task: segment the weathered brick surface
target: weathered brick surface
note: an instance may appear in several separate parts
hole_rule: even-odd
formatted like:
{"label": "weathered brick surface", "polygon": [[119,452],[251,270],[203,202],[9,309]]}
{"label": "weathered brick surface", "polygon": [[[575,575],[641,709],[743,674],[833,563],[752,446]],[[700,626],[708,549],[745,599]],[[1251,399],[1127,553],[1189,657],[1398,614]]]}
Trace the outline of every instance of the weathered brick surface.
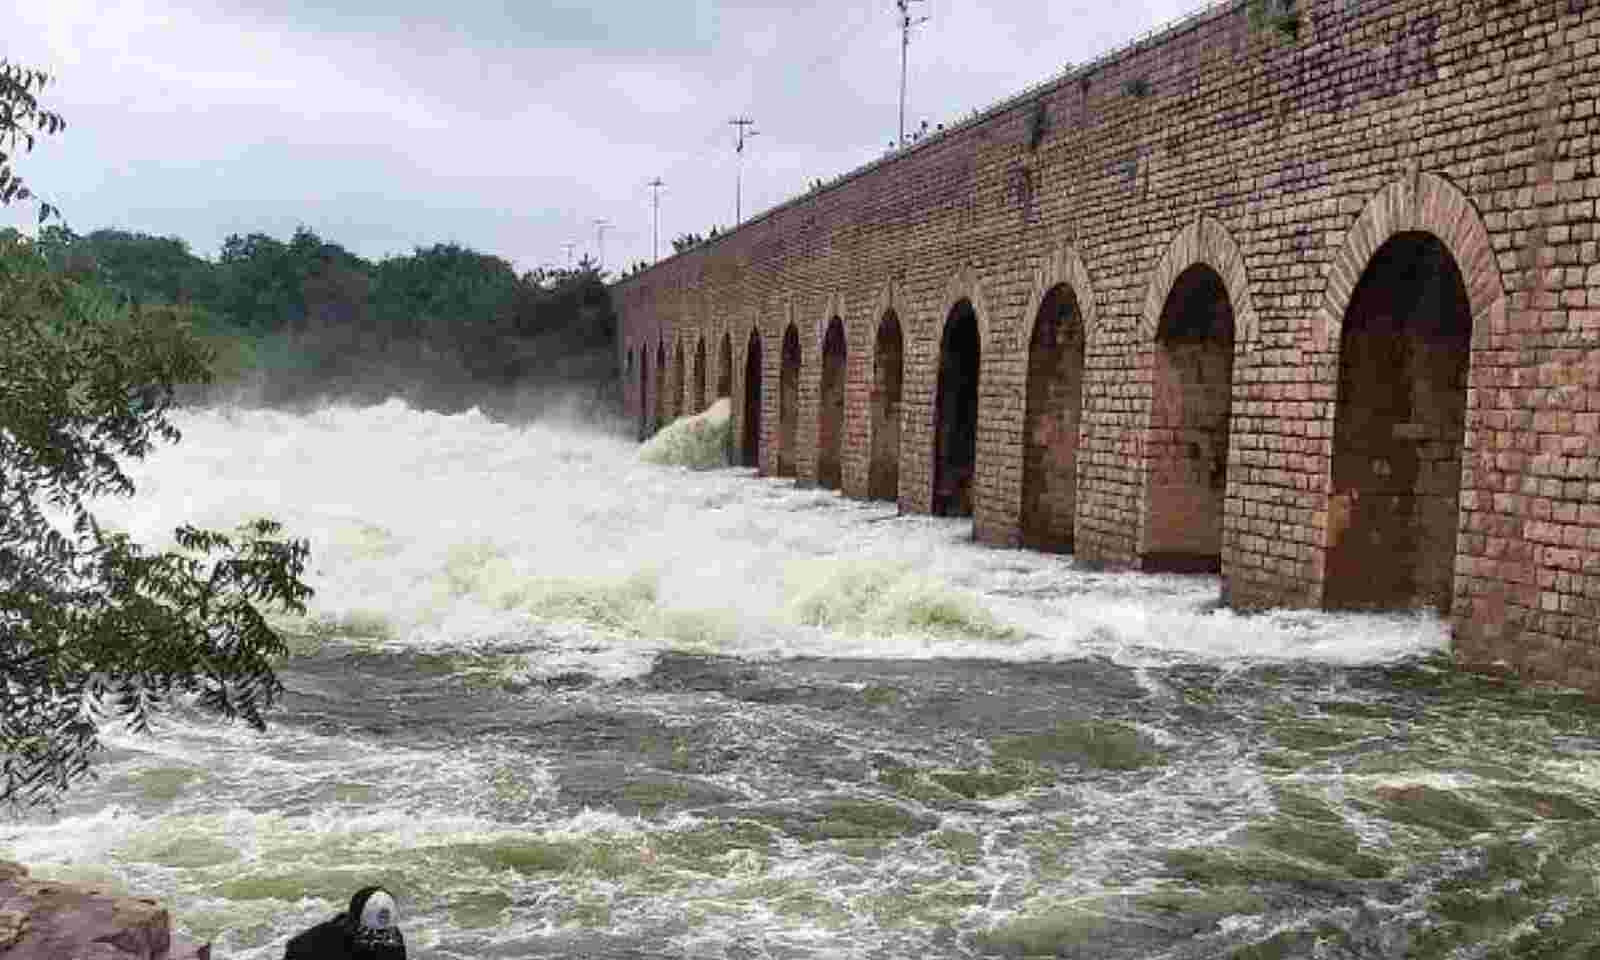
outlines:
{"label": "weathered brick surface", "polygon": [[[1219,536],[1225,599],[1238,606],[1448,601],[1461,655],[1471,661],[1505,660],[1527,675],[1600,690],[1600,269],[1595,222],[1600,189],[1600,5],[1593,0],[1313,0],[1302,3],[1297,39],[1253,25],[1244,4],[1215,11],[861,170],[617,285],[632,408],[645,423],[684,404],[680,353],[730,334],[737,429],[744,428],[745,354],[756,330],[760,348],[760,470],[779,470],[781,344],[791,323],[801,350],[793,387],[793,467],[804,482],[816,480],[826,325],[838,316],[846,342],[840,482],[849,496],[881,495],[888,476],[903,510],[928,512],[933,498],[939,348],[947,319],[964,299],[977,317],[981,379],[973,510],[976,537],[998,545],[1021,542],[1030,465],[1053,464],[1045,503],[1071,502],[1072,547],[1081,559],[1125,567],[1148,560],[1159,528],[1200,549],[1202,526]],[[1461,303],[1462,340],[1428,333],[1422,307],[1398,297],[1356,300],[1365,276],[1402,286],[1416,236],[1438,241],[1459,275],[1432,303]],[[1194,309],[1232,314],[1229,363],[1163,336],[1162,315],[1185,308],[1186,270],[1211,271],[1224,294]],[[1075,300],[1084,343],[1081,379],[1032,350],[1039,311],[1060,283]],[[1368,562],[1386,542],[1411,580],[1390,601],[1329,585],[1330,563]],[[886,472],[885,383],[878,334],[892,311],[902,339],[896,473]],[[1062,428],[1072,392],[1080,391],[1076,430]],[[1030,371],[1054,370],[1049,390],[1030,384]],[[1049,397],[1053,410],[1030,415],[1029,398]],[[1205,449],[1226,422],[1226,453]],[[1227,389],[1206,385],[1226,368]],[[1373,390],[1398,379],[1415,388]]]}

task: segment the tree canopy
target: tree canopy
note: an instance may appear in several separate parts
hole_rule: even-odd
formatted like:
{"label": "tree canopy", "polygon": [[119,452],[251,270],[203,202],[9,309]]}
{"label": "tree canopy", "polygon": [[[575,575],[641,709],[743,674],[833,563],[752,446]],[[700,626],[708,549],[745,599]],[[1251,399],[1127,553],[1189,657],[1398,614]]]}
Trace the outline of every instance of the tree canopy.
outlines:
{"label": "tree canopy", "polygon": [[[47,231],[38,244],[12,232],[0,238],[0,802],[14,806],[52,804],[91,768],[102,722],[119,717],[137,730],[148,730],[154,712],[184,695],[212,713],[263,727],[267,710],[281,691],[273,666],[288,650],[266,617],[275,608],[303,614],[311,590],[301,579],[309,554],[308,542],[282,538],[279,526],[268,518],[246,521],[231,535],[181,525],[174,532],[175,549],[153,551],[96,522],[92,505],[102,498],[136,493],[123,463],[145,457],[157,444],[181,439],[171,417],[177,384],[209,380],[212,356],[185,325],[160,312],[148,312],[98,282],[94,268],[50,263],[52,244],[67,238]],[[40,108],[34,95],[47,81],[45,74],[0,64],[0,143],[32,145],[31,125],[47,133],[61,129],[60,119]],[[182,245],[162,244],[155,260],[166,268],[134,271],[137,283],[176,292],[185,274]],[[0,204],[29,200],[15,173],[6,165]],[[127,237],[104,237],[107,251],[126,249]]]}

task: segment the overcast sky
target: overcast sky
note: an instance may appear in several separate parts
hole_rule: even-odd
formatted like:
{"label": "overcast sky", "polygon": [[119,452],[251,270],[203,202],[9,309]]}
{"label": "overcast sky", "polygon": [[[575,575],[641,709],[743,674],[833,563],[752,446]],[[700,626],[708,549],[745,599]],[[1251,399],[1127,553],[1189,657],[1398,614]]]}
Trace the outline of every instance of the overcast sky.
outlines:
{"label": "overcast sky", "polygon": [[[82,233],[105,226],[184,238],[197,254],[213,258],[229,233],[262,232],[286,239],[300,223],[370,259],[448,241],[505,257],[521,269],[566,263],[565,241],[577,242],[576,255],[597,252],[595,219],[605,217],[604,255],[611,269],[652,255],[650,180],[661,177],[660,241],[734,220],[734,115],[756,120],[744,157],[743,206],[745,217],[883,154],[896,129],[900,34],[893,0],[820,0],[803,4],[750,0],[506,0],[223,0],[0,0],[6,29],[0,56],[56,74],[44,103],[64,114],[70,127],[21,159],[18,171]],[[1199,0],[1030,0],[918,0],[909,69],[907,125],[954,121],[1202,4]],[[0,210],[0,224],[29,225],[35,210]]]}

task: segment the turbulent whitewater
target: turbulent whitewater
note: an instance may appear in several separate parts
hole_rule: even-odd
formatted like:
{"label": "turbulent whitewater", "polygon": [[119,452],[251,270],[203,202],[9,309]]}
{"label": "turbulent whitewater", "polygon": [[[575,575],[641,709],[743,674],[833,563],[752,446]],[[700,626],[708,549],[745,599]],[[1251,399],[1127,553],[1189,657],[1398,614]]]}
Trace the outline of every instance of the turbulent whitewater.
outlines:
{"label": "turbulent whitewater", "polygon": [[158,544],[182,521],[221,529],[266,514],[313,543],[311,612],[282,622],[294,652],[280,670],[288,692],[264,736],[180,708],[149,738],[113,732],[96,781],[75,791],[59,814],[0,823],[0,853],[46,874],[162,896],[182,929],[240,960],[279,958],[286,937],[336,911],[358,886],[380,881],[396,892],[414,957],[959,957],[1502,956],[1544,943],[1577,950],[1594,936],[1600,845],[1596,714],[1576,695],[1524,691],[1448,669],[1446,628],[1430,614],[1235,613],[1218,607],[1216,578],[1089,572],[1065,557],[975,546],[968,521],[916,517],[737,469],[693,470],[641,461],[639,445],[591,427],[428,414],[397,403],[296,415],[248,409],[185,412],[183,441],[136,467],[137,498],[104,505],[102,519]]}

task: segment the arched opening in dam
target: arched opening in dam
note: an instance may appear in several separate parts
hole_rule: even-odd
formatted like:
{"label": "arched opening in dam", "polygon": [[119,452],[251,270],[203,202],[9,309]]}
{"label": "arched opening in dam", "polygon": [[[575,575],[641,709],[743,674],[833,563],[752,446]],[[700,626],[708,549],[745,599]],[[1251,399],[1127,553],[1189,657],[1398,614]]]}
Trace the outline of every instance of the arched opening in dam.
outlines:
{"label": "arched opening in dam", "polygon": [[792,323],[787,326],[782,344],[779,393],[779,444],[776,475],[780,477],[796,477],[799,400],[799,382],[802,358],[798,329]]}
{"label": "arched opening in dam", "polygon": [[1449,613],[1452,601],[1472,317],[1462,271],[1448,249],[1432,233],[1410,232],[1395,234],[1374,253],[1354,291],[1342,325],[1328,516],[1329,532],[1324,601],[1329,608],[1434,606],[1441,615]]}
{"label": "arched opening in dam", "polygon": [[1070,552],[1073,548],[1076,495],[1076,457],[1082,406],[1086,338],[1075,292],[1068,284],[1058,284],[1043,297],[1034,324],[1029,346],[1024,431],[1022,496],[1019,521],[1023,546],[1051,552]]}
{"label": "arched opening in dam", "polygon": [[725,331],[721,341],[717,371],[716,388],[716,398],[731,397],[733,362],[732,342],[730,333]]}
{"label": "arched opening in dam", "polygon": [[903,372],[903,340],[897,316],[891,309],[883,315],[877,331],[875,344],[873,388],[870,401],[871,423],[871,449],[869,467],[869,498],[893,501],[898,500]]}
{"label": "arched opening in dam", "polygon": [[1221,570],[1221,549],[1229,439],[1232,367],[1235,335],[1233,310],[1222,278],[1207,264],[1194,264],[1179,274],[1167,296],[1156,332],[1152,393],[1147,443],[1146,508],[1141,566],[1146,571],[1217,572]]}
{"label": "arched opening in dam", "polygon": [[706,390],[706,354],[705,343],[703,337],[697,339],[694,356],[692,387],[690,397],[691,407],[687,412],[691,414],[698,414],[707,407]]}
{"label": "arched opening in dam", "polygon": [[655,419],[652,432],[660,430],[668,420],[668,385],[670,381],[667,364],[667,356],[664,342],[658,342],[656,373]]}
{"label": "arched opening in dam", "polygon": [[839,489],[842,479],[842,456],[844,436],[847,348],[844,326],[839,316],[833,316],[829,322],[823,342],[819,405],[817,446],[817,481],[819,486],[830,489]]}
{"label": "arched opening in dam", "polygon": [[759,333],[753,328],[748,338],[744,377],[743,417],[742,428],[743,434],[741,448],[743,466],[760,468],[762,373],[762,345]]}
{"label": "arched opening in dam", "polygon": [[935,516],[971,516],[973,512],[973,486],[975,477],[980,363],[980,343],[975,310],[969,300],[961,299],[947,316],[941,341],[935,400],[932,512]]}
{"label": "arched opening in dam", "polygon": [[675,345],[672,372],[671,393],[668,399],[668,423],[683,415],[685,377],[685,360],[682,342],[678,341]]}
{"label": "arched opening in dam", "polygon": [[643,440],[649,437],[649,415],[648,374],[649,362],[647,349],[641,347],[639,351],[637,399],[638,423],[637,427],[638,439]]}

